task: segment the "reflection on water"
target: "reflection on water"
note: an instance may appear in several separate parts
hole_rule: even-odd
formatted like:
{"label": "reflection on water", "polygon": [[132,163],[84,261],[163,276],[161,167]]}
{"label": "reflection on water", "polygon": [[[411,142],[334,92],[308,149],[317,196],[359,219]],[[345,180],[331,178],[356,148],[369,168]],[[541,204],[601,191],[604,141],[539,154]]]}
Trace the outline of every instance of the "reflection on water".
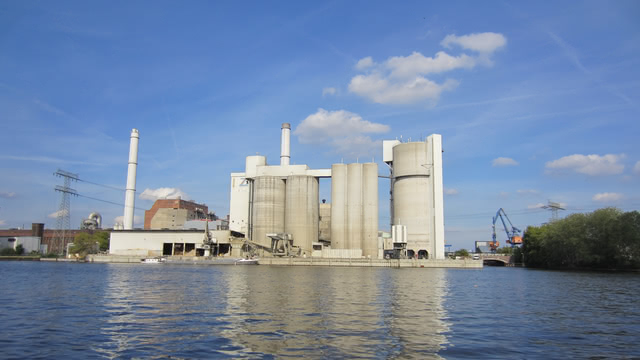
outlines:
{"label": "reflection on water", "polygon": [[477,270],[235,266],[193,266],[126,264],[73,264],[0,262],[0,270],[4,276],[0,286],[0,302],[5,306],[0,316],[2,358],[86,358],[90,357],[257,358],[285,357],[326,358],[475,358],[604,357],[640,357],[637,335],[640,331],[640,277],[636,274],[608,274],[531,271],[523,269],[491,269]]}
{"label": "reflection on water", "polygon": [[421,358],[434,355],[447,340],[442,333],[448,329],[443,320],[446,316],[442,303],[446,287],[444,270],[423,271],[412,269],[392,272],[388,269],[344,268],[277,267],[267,270],[256,267],[246,267],[239,271],[231,272],[227,278],[228,295],[226,312],[232,321],[231,329],[223,335],[236,340],[245,351],[293,356],[344,357],[412,357]]}

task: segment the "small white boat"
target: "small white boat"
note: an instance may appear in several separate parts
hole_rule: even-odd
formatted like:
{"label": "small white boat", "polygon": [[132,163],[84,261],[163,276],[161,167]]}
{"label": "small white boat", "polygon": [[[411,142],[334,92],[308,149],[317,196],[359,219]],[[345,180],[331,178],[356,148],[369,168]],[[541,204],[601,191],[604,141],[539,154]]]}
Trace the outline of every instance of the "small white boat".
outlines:
{"label": "small white boat", "polygon": [[154,264],[158,264],[163,263],[167,260],[165,258],[159,257],[156,257],[152,258],[147,258],[141,259],[141,263]]}
{"label": "small white boat", "polygon": [[240,259],[236,260],[234,264],[237,265],[259,265],[258,260],[257,258],[253,259],[249,259],[243,258],[244,259]]}

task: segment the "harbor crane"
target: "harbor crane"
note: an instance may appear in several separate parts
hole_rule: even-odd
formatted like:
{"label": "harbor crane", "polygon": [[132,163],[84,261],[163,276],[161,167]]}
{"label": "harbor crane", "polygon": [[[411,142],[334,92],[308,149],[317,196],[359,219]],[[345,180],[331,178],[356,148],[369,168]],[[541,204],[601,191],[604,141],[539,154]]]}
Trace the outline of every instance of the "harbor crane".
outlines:
{"label": "harbor crane", "polygon": [[[489,243],[492,253],[499,247],[499,242],[497,241],[496,230],[496,223],[499,217],[504,227],[504,229],[508,237],[507,243],[511,245],[512,247],[521,245],[522,241],[521,230],[515,227],[511,222],[503,208],[500,208],[497,212],[493,218],[492,229],[493,227],[492,242]],[[507,227],[507,222],[506,224],[505,219],[509,224],[511,228]]]}

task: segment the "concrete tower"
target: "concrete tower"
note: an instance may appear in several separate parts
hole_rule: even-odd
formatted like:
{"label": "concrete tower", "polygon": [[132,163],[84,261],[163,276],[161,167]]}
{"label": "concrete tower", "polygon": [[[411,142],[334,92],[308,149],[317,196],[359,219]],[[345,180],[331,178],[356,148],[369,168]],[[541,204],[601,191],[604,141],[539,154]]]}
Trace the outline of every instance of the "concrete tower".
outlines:
{"label": "concrete tower", "polygon": [[129,230],[133,229],[134,216],[135,202],[136,178],[137,166],[138,150],[139,134],[137,129],[132,129],[130,141],[130,148],[128,166],[127,182],[126,186],[124,216],[124,229]]}

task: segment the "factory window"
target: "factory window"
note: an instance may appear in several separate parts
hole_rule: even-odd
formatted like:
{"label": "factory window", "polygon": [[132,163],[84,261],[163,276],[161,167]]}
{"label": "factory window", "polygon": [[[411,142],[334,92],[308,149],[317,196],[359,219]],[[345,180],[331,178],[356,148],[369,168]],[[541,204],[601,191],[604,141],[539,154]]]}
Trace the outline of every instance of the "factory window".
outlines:
{"label": "factory window", "polygon": [[427,259],[428,257],[428,252],[425,250],[419,250],[418,253],[418,258],[421,259]]}
{"label": "factory window", "polygon": [[184,244],[182,243],[175,243],[174,246],[174,255],[183,255],[184,253]]}
{"label": "factory window", "polygon": [[414,258],[415,256],[415,251],[413,250],[408,250],[407,253],[407,257],[410,258]]}
{"label": "factory window", "polygon": [[173,245],[172,243],[164,243],[163,246],[163,254],[164,256],[168,255],[172,255]]}
{"label": "factory window", "polygon": [[184,255],[196,256],[195,255],[195,244],[193,243],[187,243],[185,244],[185,248]]}

